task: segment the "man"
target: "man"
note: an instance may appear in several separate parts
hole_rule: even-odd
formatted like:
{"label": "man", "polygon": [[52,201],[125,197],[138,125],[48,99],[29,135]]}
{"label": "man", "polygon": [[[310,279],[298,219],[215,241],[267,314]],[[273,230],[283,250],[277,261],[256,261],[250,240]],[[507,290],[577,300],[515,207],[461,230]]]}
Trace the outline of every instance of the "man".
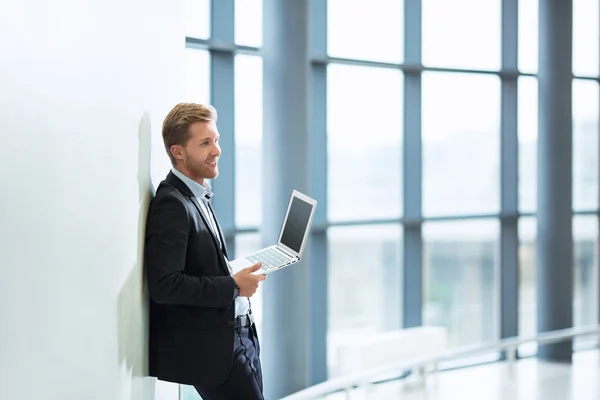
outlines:
{"label": "man", "polygon": [[265,275],[251,274],[260,268],[260,263],[232,275],[227,259],[228,255],[223,235],[209,201],[213,194],[206,180],[218,177],[218,162],[221,154],[216,110],[211,106],[185,103],[176,105],[163,122],[163,140],[174,169],[159,186],[148,210],[145,244],[145,263],[150,299],[150,375],[162,380],[193,385],[204,400],[233,399],[263,399],[261,366],[259,359],[260,348],[248,298],[254,294]]}

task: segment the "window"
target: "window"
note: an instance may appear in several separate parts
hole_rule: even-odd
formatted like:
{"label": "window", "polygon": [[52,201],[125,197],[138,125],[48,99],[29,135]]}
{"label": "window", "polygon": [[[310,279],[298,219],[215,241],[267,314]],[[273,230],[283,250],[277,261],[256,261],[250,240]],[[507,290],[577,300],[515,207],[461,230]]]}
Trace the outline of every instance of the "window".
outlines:
{"label": "window", "polygon": [[403,0],[327,0],[328,10],[328,52],[331,57],[349,58],[400,63],[403,59]]}
{"label": "window", "polygon": [[401,73],[397,70],[340,65],[333,64],[328,67],[328,216],[331,221],[399,217],[402,209],[401,195],[402,86],[403,82]]}
{"label": "window", "polygon": [[526,73],[536,73],[538,69],[538,0],[518,0],[518,66],[520,71]]}
{"label": "window", "polygon": [[[596,216],[575,216],[573,221],[574,257],[574,290],[573,313],[574,326],[586,326],[598,324],[597,276],[598,272],[597,258],[598,234],[598,220]],[[520,280],[519,335],[524,336],[534,336],[537,332],[536,257],[537,226],[535,218],[522,218],[519,224],[520,247],[519,251],[520,265]],[[537,346],[534,342],[519,346],[519,355],[524,356],[534,355],[537,350]],[[582,337],[575,340],[576,347],[586,347],[597,344],[597,338]]]}
{"label": "window", "polygon": [[[581,327],[595,325],[599,324],[598,315],[598,233],[598,218],[595,216],[575,216],[573,223],[574,251],[574,326]],[[595,345],[599,342],[597,337],[577,337],[574,345],[584,347],[587,345]]]}
{"label": "window", "polygon": [[423,225],[424,261],[423,277],[424,285],[424,303],[423,316],[424,324],[442,326],[449,330],[449,346],[462,346],[496,339],[498,330],[496,329],[498,318],[496,299],[497,288],[495,276],[499,236],[499,224],[497,220],[469,220],[471,221],[427,222]]}
{"label": "window", "polygon": [[599,38],[600,34],[599,27],[599,21],[600,13],[598,0],[573,0],[573,72],[575,76],[592,76],[597,77],[599,74]]}
{"label": "window", "polygon": [[[180,395],[181,400],[202,400],[200,396],[197,392],[193,386],[185,385],[181,385],[181,397]],[[176,399],[179,400],[179,398]]]}
{"label": "window", "polygon": [[597,82],[584,80],[573,80],[573,87],[573,190],[573,206],[575,210],[594,210],[598,208],[598,167],[599,146],[598,141],[599,129],[598,110],[600,110],[599,95],[599,87]]}
{"label": "window", "polygon": [[186,36],[201,39],[207,39],[210,35],[210,0],[184,0],[184,10],[183,14],[185,19],[184,23]]}
{"label": "window", "polygon": [[239,45],[258,47],[262,46],[263,36],[262,27],[263,29],[263,0],[235,0],[235,42]]}
{"label": "window", "polygon": [[538,125],[538,88],[537,79],[533,77],[520,77],[518,80],[518,127],[519,153],[518,157],[519,179],[518,185],[519,195],[519,208],[521,212],[534,212],[537,208],[537,147]]}
{"label": "window", "polygon": [[499,155],[500,82],[497,76],[471,74],[427,72],[423,74],[422,108],[423,166],[423,213],[427,216],[437,215],[495,213],[499,212]]}
{"label": "window", "polygon": [[[518,231],[519,240],[519,336],[528,337],[536,336],[537,331],[537,321],[536,268],[536,248],[537,226],[535,218],[531,217],[519,219]],[[537,343],[527,343],[520,346],[518,350],[521,357],[535,355],[537,351]]]}
{"label": "window", "polygon": [[329,257],[328,296],[329,317],[328,326],[328,364],[330,376],[336,376],[343,372],[344,365],[340,365],[337,360],[336,347],[344,343],[379,332],[400,327],[401,313],[400,291],[401,281],[401,244],[402,233],[399,225],[383,225],[377,226],[334,227],[328,230],[328,252]]}
{"label": "window", "polygon": [[261,159],[262,149],[262,59],[256,56],[238,55],[235,58],[235,133],[236,160],[235,185],[236,189],[235,203],[236,213],[235,222],[237,227],[259,226],[262,219],[262,163]]}
{"label": "window", "polygon": [[423,64],[430,66],[460,68],[499,70],[501,63],[500,51],[501,35],[501,0],[422,0],[423,30]]}

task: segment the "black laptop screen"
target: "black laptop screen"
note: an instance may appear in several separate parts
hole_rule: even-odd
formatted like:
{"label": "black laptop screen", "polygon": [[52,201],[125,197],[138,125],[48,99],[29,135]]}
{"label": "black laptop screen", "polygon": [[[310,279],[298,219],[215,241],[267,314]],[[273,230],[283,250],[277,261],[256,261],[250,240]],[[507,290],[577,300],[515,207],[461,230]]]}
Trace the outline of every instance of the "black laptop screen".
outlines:
{"label": "black laptop screen", "polygon": [[312,205],[296,197],[293,197],[289,213],[281,237],[281,243],[293,250],[299,253],[301,248],[304,237],[309,221],[312,209]]}

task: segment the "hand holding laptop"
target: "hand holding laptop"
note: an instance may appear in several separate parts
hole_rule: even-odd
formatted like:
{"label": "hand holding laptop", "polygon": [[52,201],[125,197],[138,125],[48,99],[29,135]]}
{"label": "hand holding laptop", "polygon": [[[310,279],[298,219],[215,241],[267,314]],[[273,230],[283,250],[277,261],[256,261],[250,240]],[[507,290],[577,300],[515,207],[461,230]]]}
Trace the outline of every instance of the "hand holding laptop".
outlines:
{"label": "hand holding laptop", "polygon": [[251,266],[243,269],[234,275],[234,279],[237,285],[240,289],[239,296],[244,297],[250,297],[255,294],[260,282],[266,279],[266,274],[255,274],[253,273],[261,269],[262,264],[259,262]]}

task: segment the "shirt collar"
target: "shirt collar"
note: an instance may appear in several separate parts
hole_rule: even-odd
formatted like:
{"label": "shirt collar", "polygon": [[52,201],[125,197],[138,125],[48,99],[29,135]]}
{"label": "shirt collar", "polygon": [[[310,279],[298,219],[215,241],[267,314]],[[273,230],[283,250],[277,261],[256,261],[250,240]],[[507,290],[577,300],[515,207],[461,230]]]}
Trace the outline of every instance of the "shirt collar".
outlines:
{"label": "shirt collar", "polygon": [[175,168],[173,166],[172,170],[173,174],[183,181],[188,187],[195,196],[200,199],[210,199],[213,195],[212,189],[210,185],[205,181],[203,186],[190,178]]}

